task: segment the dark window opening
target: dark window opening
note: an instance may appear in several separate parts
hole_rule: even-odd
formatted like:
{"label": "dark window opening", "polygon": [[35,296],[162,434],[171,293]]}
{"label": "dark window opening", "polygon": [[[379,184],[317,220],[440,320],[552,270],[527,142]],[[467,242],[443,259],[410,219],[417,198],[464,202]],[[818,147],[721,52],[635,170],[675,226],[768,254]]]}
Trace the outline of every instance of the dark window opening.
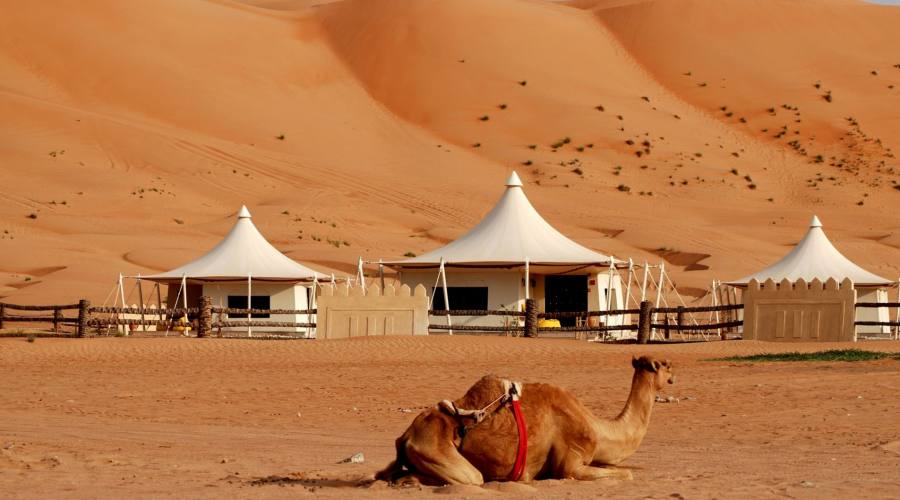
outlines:
{"label": "dark window opening", "polygon": [[[271,309],[270,304],[270,296],[251,296],[251,309]],[[240,296],[230,295],[228,298],[228,308],[239,309],[247,309],[247,296]],[[270,318],[270,314],[257,313],[253,313],[250,318]],[[246,318],[246,314],[229,314],[228,318]]]}
{"label": "dark window opening", "polygon": [[[450,306],[453,310],[484,310],[488,309],[488,287],[447,287],[447,293]],[[435,287],[432,292],[434,297],[433,306],[433,310],[445,310],[446,306],[444,300],[444,289],[441,287]]]}

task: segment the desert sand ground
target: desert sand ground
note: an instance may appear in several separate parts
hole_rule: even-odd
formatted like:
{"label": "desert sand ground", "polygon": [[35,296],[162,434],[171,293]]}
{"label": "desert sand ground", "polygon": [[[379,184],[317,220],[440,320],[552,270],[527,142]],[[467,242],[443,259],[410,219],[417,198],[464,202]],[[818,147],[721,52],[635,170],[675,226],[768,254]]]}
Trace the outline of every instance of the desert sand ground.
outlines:
{"label": "desert sand ground", "polygon": [[434,249],[471,227],[498,199],[509,170],[517,169],[536,208],[553,224],[580,243],[623,259],[666,261],[680,289],[698,296],[714,279],[738,279],[776,260],[801,238],[813,213],[819,215],[841,252],[889,280],[900,276],[900,224],[897,153],[900,148],[900,8],[849,0],[578,0],[571,3],[535,0],[206,0],[5,2],[0,0],[0,293],[2,300],[21,303],[60,303],[83,297],[102,303],[120,272],[138,274],[170,269],[202,254],[224,235],[241,203],[248,204],[262,233],[289,256],[322,269],[351,270],[358,256],[390,259]]}
{"label": "desert sand ground", "polygon": [[[457,497],[538,495],[550,498],[585,498],[603,496],[622,498],[895,498],[900,485],[900,362],[739,364],[706,360],[721,355],[830,348],[836,345],[766,344],[738,341],[683,345],[598,345],[568,340],[431,336],[423,338],[399,337],[326,342],[123,338],[0,340],[0,490],[5,498],[181,498],[320,497],[419,498],[445,492]],[[517,488],[507,485],[498,491],[466,488],[393,488],[369,481],[373,472],[393,458],[393,442],[420,409],[459,395],[482,374],[494,372],[529,381],[549,381],[569,388],[599,415],[615,416],[624,401],[631,379],[630,356],[645,353],[668,358],[676,364],[677,382],[663,393],[680,398],[680,403],[657,403],[644,444],[624,465],[632,469],[634,481],[541,481]],[[900,351],[900,342],[859,343],[860,348]],[[358,451],[366,456],[363,464],[337,464]]]}

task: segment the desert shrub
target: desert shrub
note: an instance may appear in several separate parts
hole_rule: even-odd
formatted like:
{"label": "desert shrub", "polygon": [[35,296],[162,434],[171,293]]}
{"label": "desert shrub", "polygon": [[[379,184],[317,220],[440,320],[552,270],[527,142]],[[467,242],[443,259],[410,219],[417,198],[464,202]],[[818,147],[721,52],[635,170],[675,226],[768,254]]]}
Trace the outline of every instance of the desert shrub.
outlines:
{"label": "desert shrub", "polygon": [[848,349],[832,350],[804,353],[796,352],[774,353],[708,359],[707,361],[754,362],[805,362],[818,361],[841,362],[869,361],[873,360],[888,359],[900,360],[900,354],[875,351],[867,351],[855,349]]}
{"label": "desert shrub", "polygon": [[417,256],[416,255],[416,254],[412,252],[408,251],[409,252],[404,253],[404,257],[412,258]]}
{"label": "desert shrub", "polygon": [[631,189],[629,186],[622,184],[621,184],[617,186],[617,190],[621,192],[626,192],[626,193],[631,191]]}

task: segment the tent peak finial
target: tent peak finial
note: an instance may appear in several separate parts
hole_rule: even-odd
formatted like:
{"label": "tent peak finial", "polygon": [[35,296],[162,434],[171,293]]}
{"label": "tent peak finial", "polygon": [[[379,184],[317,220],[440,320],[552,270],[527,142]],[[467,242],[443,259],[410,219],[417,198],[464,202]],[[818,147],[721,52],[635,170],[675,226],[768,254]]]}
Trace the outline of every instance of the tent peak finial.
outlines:
{"label": "tent peak finial", "polygon": [[522,187],[523,183],[515,171],[512,171],[505,184],[508,187]]}
{"label": "tent peak finial", "polygon": [[248,219],[252,217],[249,211],[245,205],[242,205],[241,208],[238,213],[238,217],[239,219],[246,218]]}
{"label": "tent peak finial", "polygon": [[817,216],[815,215],[814,214],[810,223],[810,228],[822,228],[823,226],[821,222]]}

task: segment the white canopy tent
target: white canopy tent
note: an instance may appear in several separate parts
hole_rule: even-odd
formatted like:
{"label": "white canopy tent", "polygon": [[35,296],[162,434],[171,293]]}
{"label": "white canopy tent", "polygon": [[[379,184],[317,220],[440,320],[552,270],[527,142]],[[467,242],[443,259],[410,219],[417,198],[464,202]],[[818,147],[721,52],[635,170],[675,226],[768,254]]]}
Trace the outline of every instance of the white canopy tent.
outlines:
{"label": "white canopy tent", "polygon": [[[566,237],[547,222],[536,210],[525,195],[522,182],[516,172],[512,172],[505,184],[506,190],[496,205],[476,226],[451,243],[422,255],[399,261],[388,261],[383,264],[399,271],[401,282],[413,287],[419,283],[430,287],[433,270],[438,269],[438,275],[433,287],[433,292],[443,292],[443,307],[449,307],[447,267],[456,269],[450,276],[450,288],[465,289],[479,288],[484,290],[480,300],[495,309],[504,308],[518,310],[522,305],[522,300],[532,297],[532,288],[536,288],[538,301],[545,301],[544,277],[566,275],[585,278],[583,285],[571,284],[567,286],[584,286],[584,310],[608,309],[612,303],[621,304],[621,281],[614,268],[625,263],[585,247]],[[487,325],[479,318],[469,318],[465,323]],[[531,276],[537,276],[542,281],[539,286]],[[617,300],[613,300],[613,292],[619,295]]]}
{"label": "white canopy tent", "polygon": [[[839,282],[846,278],[850,279],[858,290],[858,302],[887,302],[887,288],[897,283],[865,270],[847,258],[837,250],[825,234],[822,223],[817,216],[813,216],[807,234],[791,251],[780,260],[758,272],[725,284],[743,288],[752,280],[763,282],[771,278],[776,284],[786,279],[791,282],[802,279],[808,283],[814,279],[824,282],[832,278]],[[871,309],[857,309],[857,320],[888,322],[888,308]],[[861,333],[889,333],[888,327],[861,327]]]}
{"label": "white canopy tent", "polygon": [[[223,307],[254,308],[254,298],[259,298],[272,309],[307,309],[314,305],[316,283],[325,276],[290,259],[269,243],[251,221],[251,215],[246,206],[242,206],[237,215],[237,221],[225,238],[204,255],[171,271],[136,278],[170,285],[170,299],[173,295],[171,285],[180,285],[174,299],[176,303],[180,297],[183,306],[188,307],[188,288],[199,289],[190,300],[197,300],[201,294],[210,296]],[[273,317],[272,321],[307,322],[307,314],[277,319]],[[235,298],[242,303],[240,307],[228,305],[227,301],[235,302]],[[252,330],[248,325],[247,333],[252,335]],[[253,296],[255,284],[257,296]]]}
{"label": "white canopy tent", "polygon": [[737,286],[745,286],[753,279],[763,282],[770,278],[777,283],[785,279],[792,282],[801,279],[807,282],[817,279],[823,282],[833,277],[838,282],[848,277],[856,287],[883,287],[892,285],[891,281],[876,275],[858,266],[839,252],[825,235],[819,217],[813,216],[807,234],[790,252],[777,262],[756,273],[728,283]]}
{"label": "white canopy tent", "polygon": [[246,206],[242,206],[237,215],[237,221],[225,238],[207,253],[195,260],[167,272],[143,277],[145,279],[162,282],[177,282],[184,278],[206,281],[244,281],[251,277],[257,281],[270,281],[310,282],[324,277],[324,276],[294,261],[280,252],[265,239],[251,220],[251,215]]}

